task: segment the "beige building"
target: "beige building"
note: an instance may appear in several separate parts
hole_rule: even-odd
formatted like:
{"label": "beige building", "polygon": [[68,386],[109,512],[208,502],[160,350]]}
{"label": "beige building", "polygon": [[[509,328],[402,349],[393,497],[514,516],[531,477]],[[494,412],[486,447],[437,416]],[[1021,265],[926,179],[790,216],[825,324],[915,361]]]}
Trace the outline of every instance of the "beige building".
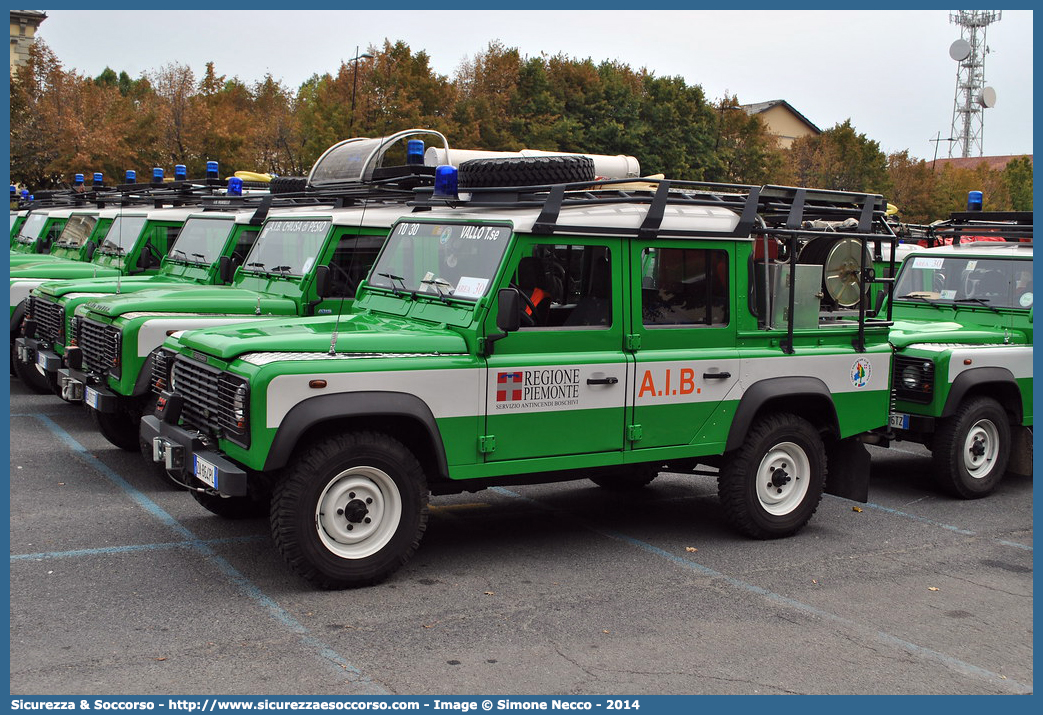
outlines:
{"label": "beige building", "polygon": [[14,73],[17,67],[25,63],[28,57],[28,51],[34,40],[37,29],[47,16],[44,12],[29,10],[10,10],[10,73]]}
{"label": "beige building", "polygon": [[821,130],[784,100],[772,100],[753,104],[740,106],[748,115],[757,116],[765,123],[771,133],[776,134],[780,148],[789,148],[796,138],[821,134]]}

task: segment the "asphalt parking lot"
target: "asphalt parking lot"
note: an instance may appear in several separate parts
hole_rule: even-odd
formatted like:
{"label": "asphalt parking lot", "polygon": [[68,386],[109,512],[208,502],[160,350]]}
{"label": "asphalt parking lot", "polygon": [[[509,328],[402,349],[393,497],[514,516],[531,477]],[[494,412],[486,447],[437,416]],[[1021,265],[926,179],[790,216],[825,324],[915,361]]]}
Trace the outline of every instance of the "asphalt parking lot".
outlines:
{"label": "asphalt parking lot", "polygon": [[116,450],[97,433],[84,409],[30,393],[12,379],[10,453],[10,684],[12,694],[291,694],[551,694],[914,693],[983,694],[1026,693],[1032,691],[1032,481],[1008,475],[993,497],[961,502],[938,493],[927,477],[928,453],[914,445],[874,453],[873,482],[868,506],[827,496],[807,528],[794,538],[771,542],[747,541],[725,527],[712,476],[663,475],[640,493],[620,496],[583,482],[493,490],[432,500],[432,516],[421,549],[410,563],[383,585],[354,591],[320,592],[290,573],[269,541],[266,520],[223,521],[143,470],[139,455]]}

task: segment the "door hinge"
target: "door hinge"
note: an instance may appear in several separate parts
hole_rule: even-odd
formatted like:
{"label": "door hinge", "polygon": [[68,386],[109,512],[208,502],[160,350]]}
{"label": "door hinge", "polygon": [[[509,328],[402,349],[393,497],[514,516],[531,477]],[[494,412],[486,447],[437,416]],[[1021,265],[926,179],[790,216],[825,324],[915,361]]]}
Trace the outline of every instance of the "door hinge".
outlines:
{"label": "door hinge", "polygon": [[496,447],[495,435],[479,436],[479,453],[491,453],[495,451]]}
{"label": "door hinge", "polygon": [[627,426],[627,437],[628,441],[635,442],[641,440],[643,435],[642,426],[639,424],[633,424]]}
{"label": "door hinge", "polygon": [[627,334],[625,337],[625,350],[633,352],[639,350],[641,346],[641,336],[637,334]]}

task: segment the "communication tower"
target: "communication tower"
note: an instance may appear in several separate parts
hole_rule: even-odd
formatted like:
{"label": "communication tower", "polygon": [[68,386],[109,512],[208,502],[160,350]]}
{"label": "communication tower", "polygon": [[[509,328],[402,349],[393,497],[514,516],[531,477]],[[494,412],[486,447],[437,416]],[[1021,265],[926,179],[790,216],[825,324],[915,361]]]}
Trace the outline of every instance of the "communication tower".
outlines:
{"label": "communication tower", "polygon": [[960,11],[950,12],[950,22],[961,27],[961,38],[953,42],[949,50],[950,57],[958,64],[953,112],[949,156],[983,156],[983,109],[995,106],[997,92],[991,87],[985,86],[984,70],[985,56],[990,52],[986,42],[987,26],[1001,19],[1002,11]]}

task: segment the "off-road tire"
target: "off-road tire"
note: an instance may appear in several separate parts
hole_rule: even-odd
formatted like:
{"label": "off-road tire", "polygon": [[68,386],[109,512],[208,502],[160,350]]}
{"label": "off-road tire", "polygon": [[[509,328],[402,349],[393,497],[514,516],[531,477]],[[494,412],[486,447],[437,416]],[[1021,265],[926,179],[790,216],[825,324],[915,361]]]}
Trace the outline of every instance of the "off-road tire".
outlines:
{"label": "off-road tire", "polygon": [[939,420],[932,445],[933,472],[940,485],[955,496],[966,499],[982,498],[993,492],[1006,471],[1012,445],[1009,417],[1001,405],[990,397],[974,397],[961,404],[953,416]]}
{"label": "off-road tire", "polygon": [[12,364],[16,375],[29,389],[38,394],[55,394],[60,396],[60,389],[56,379],[52,380],[38,369],[35,363],[24,363],[18,360],[16,355],[12,349]]}
{"label": "off-road tire", "polygon": [[307,177],[302,177],[287,176],[283,177],[273,177],[268,186],[270,194],[274,194],[300,193],[305,191],[307,186]]}
{"label": "off-road tire", "polygon": [[270,524],[274,542],[291,569],[316,586],[327,589],[359,587],[380,582],[406,563],[418,547],[428,519],[428,491],[424,473],[414,454],[399,441],[381,432],[351,432],[315,441],[300,450],[275,487],[271,499]]}
{"label": "off-road tire", "polygon": [[113,445],[123,450],[132,452],[140,450],[140,422],[141,414],[139,409],[130,410],[122,408],[112,413],[104,413],[88,407],[84,407],[91,413],[91,418],[102,435]]}
{"label": "off-road tire", "polygon": [[590,477],[590,481],[606,490],[616,492],[630,492],[641,489],[651,483],[659,474],[659,467],[636,465],[608,473]]}
{"label": "off-road tire", "polygon": [[593,181],[595,177],[593,159],[585,156],[542,156],[540,157],[521,157],[474,159],[462,162],[459,167],[458,184],[459,188],[496,187],[517,187]]}
{"label": "off-road tire", "polygon": [[826,455],[821,437],[814,426],[800,417],[785,412],[757,418],[740,447],[727,455],[718,478],[718,492],[727,520],[742,533],[757,539],[771,539],[789,536],[800,530],[813,516],[822,497],[826,475]]}
{"label": "off-road tire", "polygon": [[268,515],[270,508],[268,500],[255,498],[251,496],[223,497],[217,494],[195,491],[190,491],[193,497],[203,508],[220,517],[231,520],[238,520],[264,517]]}

